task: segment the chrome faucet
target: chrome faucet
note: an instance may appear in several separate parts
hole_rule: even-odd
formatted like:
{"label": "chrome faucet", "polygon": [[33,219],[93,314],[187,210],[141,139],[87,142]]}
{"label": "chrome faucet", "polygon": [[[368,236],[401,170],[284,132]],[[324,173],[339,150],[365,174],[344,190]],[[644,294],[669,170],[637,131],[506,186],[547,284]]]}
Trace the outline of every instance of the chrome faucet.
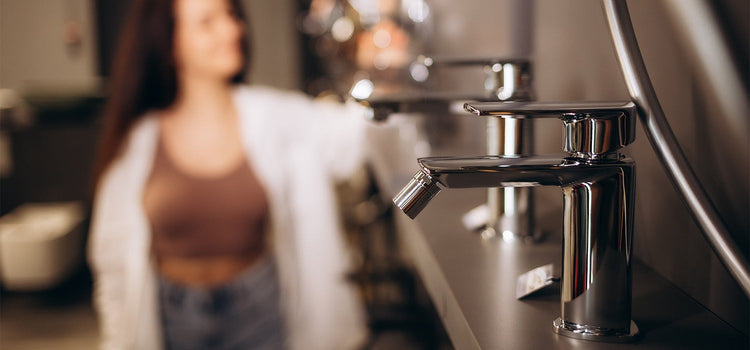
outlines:
{"label": "chrome faucet", "polygon": [[624,342],[633,339],[638,333],[638,328],[631,320],[631,255],[635,187],[635,162],[619,151],[634,141],[636,110],[633,102],[601,103],[572,103],[510,102],[506,103],[467,103],[464,109],[477,115],[510,118],[558,117],[564,124],[564,141],[563,146],[566,156],[487,156],[460,158],[452,157],[435,157],[418,159],[421,169],[393,200],[396,205],[413,219],[442,188],[517,187],[556,186],[562,187],[564,208],[563,223],[563,254],[561,285],[561,316],[553,322],[554,332],[574,338],[598,341]]}
{"label": "chrome faucet", "polygon": [[[421,65],[426,71],[438,67],[483,66],[486,76],[484,95],[473,95],[450,93],[440,93],[394,94],[383,96],[373,96],[361,101],[373,109],[374,120],[383,120],[393,113],[444,113],[452,109],[451,105],[457,103],[461,105],[468,101],[531,101],[534,96],[531,80],[531,63],[525,59],[469,58],[436,58],[420,56],[414,64]],[[532,189],[511,187],[501,188],[493,187],[487,189],[487,219],[482,231],[482,237],[489,238],[496,236],[498,232],[503,233],[503,238],[510,241],[536,242],[541,236],[534,224],[534,198]],[[506,156],[530,155],[533,151],[533,124],[523,118],[492,118],[487,118],[486,131],[487,155]]]}

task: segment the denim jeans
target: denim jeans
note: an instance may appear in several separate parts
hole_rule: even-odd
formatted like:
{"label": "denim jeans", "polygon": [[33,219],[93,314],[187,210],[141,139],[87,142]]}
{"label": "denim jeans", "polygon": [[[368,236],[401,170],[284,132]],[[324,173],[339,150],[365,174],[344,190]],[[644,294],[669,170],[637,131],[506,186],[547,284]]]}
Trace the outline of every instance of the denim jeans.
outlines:
{"label": "denim jeans", "polygon": [[277,271],[273,260],[267,258],[242,273],[235,279],[220,287],[208,289],[179,285],[160,276],[159,281],[159,295],[166,350],[199,349],[252,349],[275,350],[284,348],[284,325],[279,303],[279,287]]}

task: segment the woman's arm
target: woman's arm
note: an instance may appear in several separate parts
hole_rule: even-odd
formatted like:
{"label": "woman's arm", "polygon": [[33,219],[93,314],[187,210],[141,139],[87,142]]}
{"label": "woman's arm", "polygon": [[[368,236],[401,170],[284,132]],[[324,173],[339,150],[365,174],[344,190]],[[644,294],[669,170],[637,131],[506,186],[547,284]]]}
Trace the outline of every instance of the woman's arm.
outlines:
{"label": "woman's arm", "polygon": [[315,112],[314,116],[319,119],[320,123],[315,123],[318,128],[316,139],[314,143],[319,153],[320,159],[329,175],[338,180],[348,177],[367,161],[371,145],[369,141],[369,135],[376,126],[366,119],[367,108],[352,101],[344,104],[321,101],[312,101]]}
{"label": "woman's arm", "polygon": [[285,93],[280,102],[279,110],[284,112],[283,131],[288,136],[284,138],[289,140],[289,147],[296,147],[298,151],[306,151],[313,154],[329,176],[338,180],[349,176],[367,161],[371,145],[369,141],[371,134],[377,126],[368,120],[367,116],[369,109],[353,101],[342,103],[323,100],[315,100],[301,93]]}

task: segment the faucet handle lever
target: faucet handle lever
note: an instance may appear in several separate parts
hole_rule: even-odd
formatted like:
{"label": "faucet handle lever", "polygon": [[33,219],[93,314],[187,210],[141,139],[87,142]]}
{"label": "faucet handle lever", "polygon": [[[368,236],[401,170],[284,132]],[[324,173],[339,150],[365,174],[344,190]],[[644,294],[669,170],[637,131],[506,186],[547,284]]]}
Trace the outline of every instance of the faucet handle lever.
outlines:
{"label": "faucet handle lever", "polygon": [[480,102],[476,103],[470,102],[464,104],[464,109],[469,112],[481,116],[494,116],[508,118],[534,118],[538,117],[547,118],[558,117],[562,119],[575,118],[579,119],[587,117],[596,118],[616,114],[625,114],[626,119],[634,117],[636,112],[635,105],[629,101],[621,101],[619,102]]}
{"label": "faucet handle lever", "polygon": [[496,64],[514,64],[520,66],[526,66],[530,65],[530,60],[520,57],[465,57],[443,56],[431,56],[419,55],[415,61],[415,63],[420,63],[428,67],[439,66],[484,66],[491,67]]}
{"label": "faucet handle lever", "polygon": [[505,101],[510,100],[520,101],[533,99],[533,91],[531,75],[531,60],[520,57],[515,58],[509,57],[472,57],[428,56],[420,55],[411,65],[410,70],[418,69],[420,65],[429,77],[433,68],[463,67],[472,66],[482,66],[487,76],[484,83],[485,90],[494,96],[493,100]]}
{"label": "faucet handle lever", "polygon": [[635,137],[636,105],[632,102],[506,102],[468,103],[464,104],[464,110],[480,116],[493,116],[503,118],[551,118],[556,117],[562,120],[564,127],[564,139],[563,150],[569,153],[573,157],[592,160],[608,159],[612,156],[616,156],[619,149],[633,142]]}

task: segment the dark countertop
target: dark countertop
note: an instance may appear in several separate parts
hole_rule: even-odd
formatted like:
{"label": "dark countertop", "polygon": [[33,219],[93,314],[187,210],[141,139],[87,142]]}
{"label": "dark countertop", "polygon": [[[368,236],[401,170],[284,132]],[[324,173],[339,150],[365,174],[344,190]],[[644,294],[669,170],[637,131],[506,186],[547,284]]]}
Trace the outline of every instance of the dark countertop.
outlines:
{"label": "dark countertop", "polygon": [[515,298],[516,279],[518,275],[540,265],[554,263],[559,275],[561,255],[560,217],[553,215],[541,216],[537,220],[548,234],[542,242],[535,245],[508,243],[501,240],[483,240],[476,234],[467,231],[461,224],[461,215],[485,200],[485,191],[480,189],[465,190],[443,190],[414,222],[399,212],[396,219],[404,252],[413,262],[435,305],[454,346],[458,349],[615,349],[627,348],[656,349],[748,349],[748,337],[731,327],[687,295],[643,264],[636,261],[633,266],[633,299],[632,316],[641,331],[641,338],[632,344],[599,343],[573,339],[556,335],[552,330],[552,321],[560,312],[559,289],[554,289],[520,301]]}

